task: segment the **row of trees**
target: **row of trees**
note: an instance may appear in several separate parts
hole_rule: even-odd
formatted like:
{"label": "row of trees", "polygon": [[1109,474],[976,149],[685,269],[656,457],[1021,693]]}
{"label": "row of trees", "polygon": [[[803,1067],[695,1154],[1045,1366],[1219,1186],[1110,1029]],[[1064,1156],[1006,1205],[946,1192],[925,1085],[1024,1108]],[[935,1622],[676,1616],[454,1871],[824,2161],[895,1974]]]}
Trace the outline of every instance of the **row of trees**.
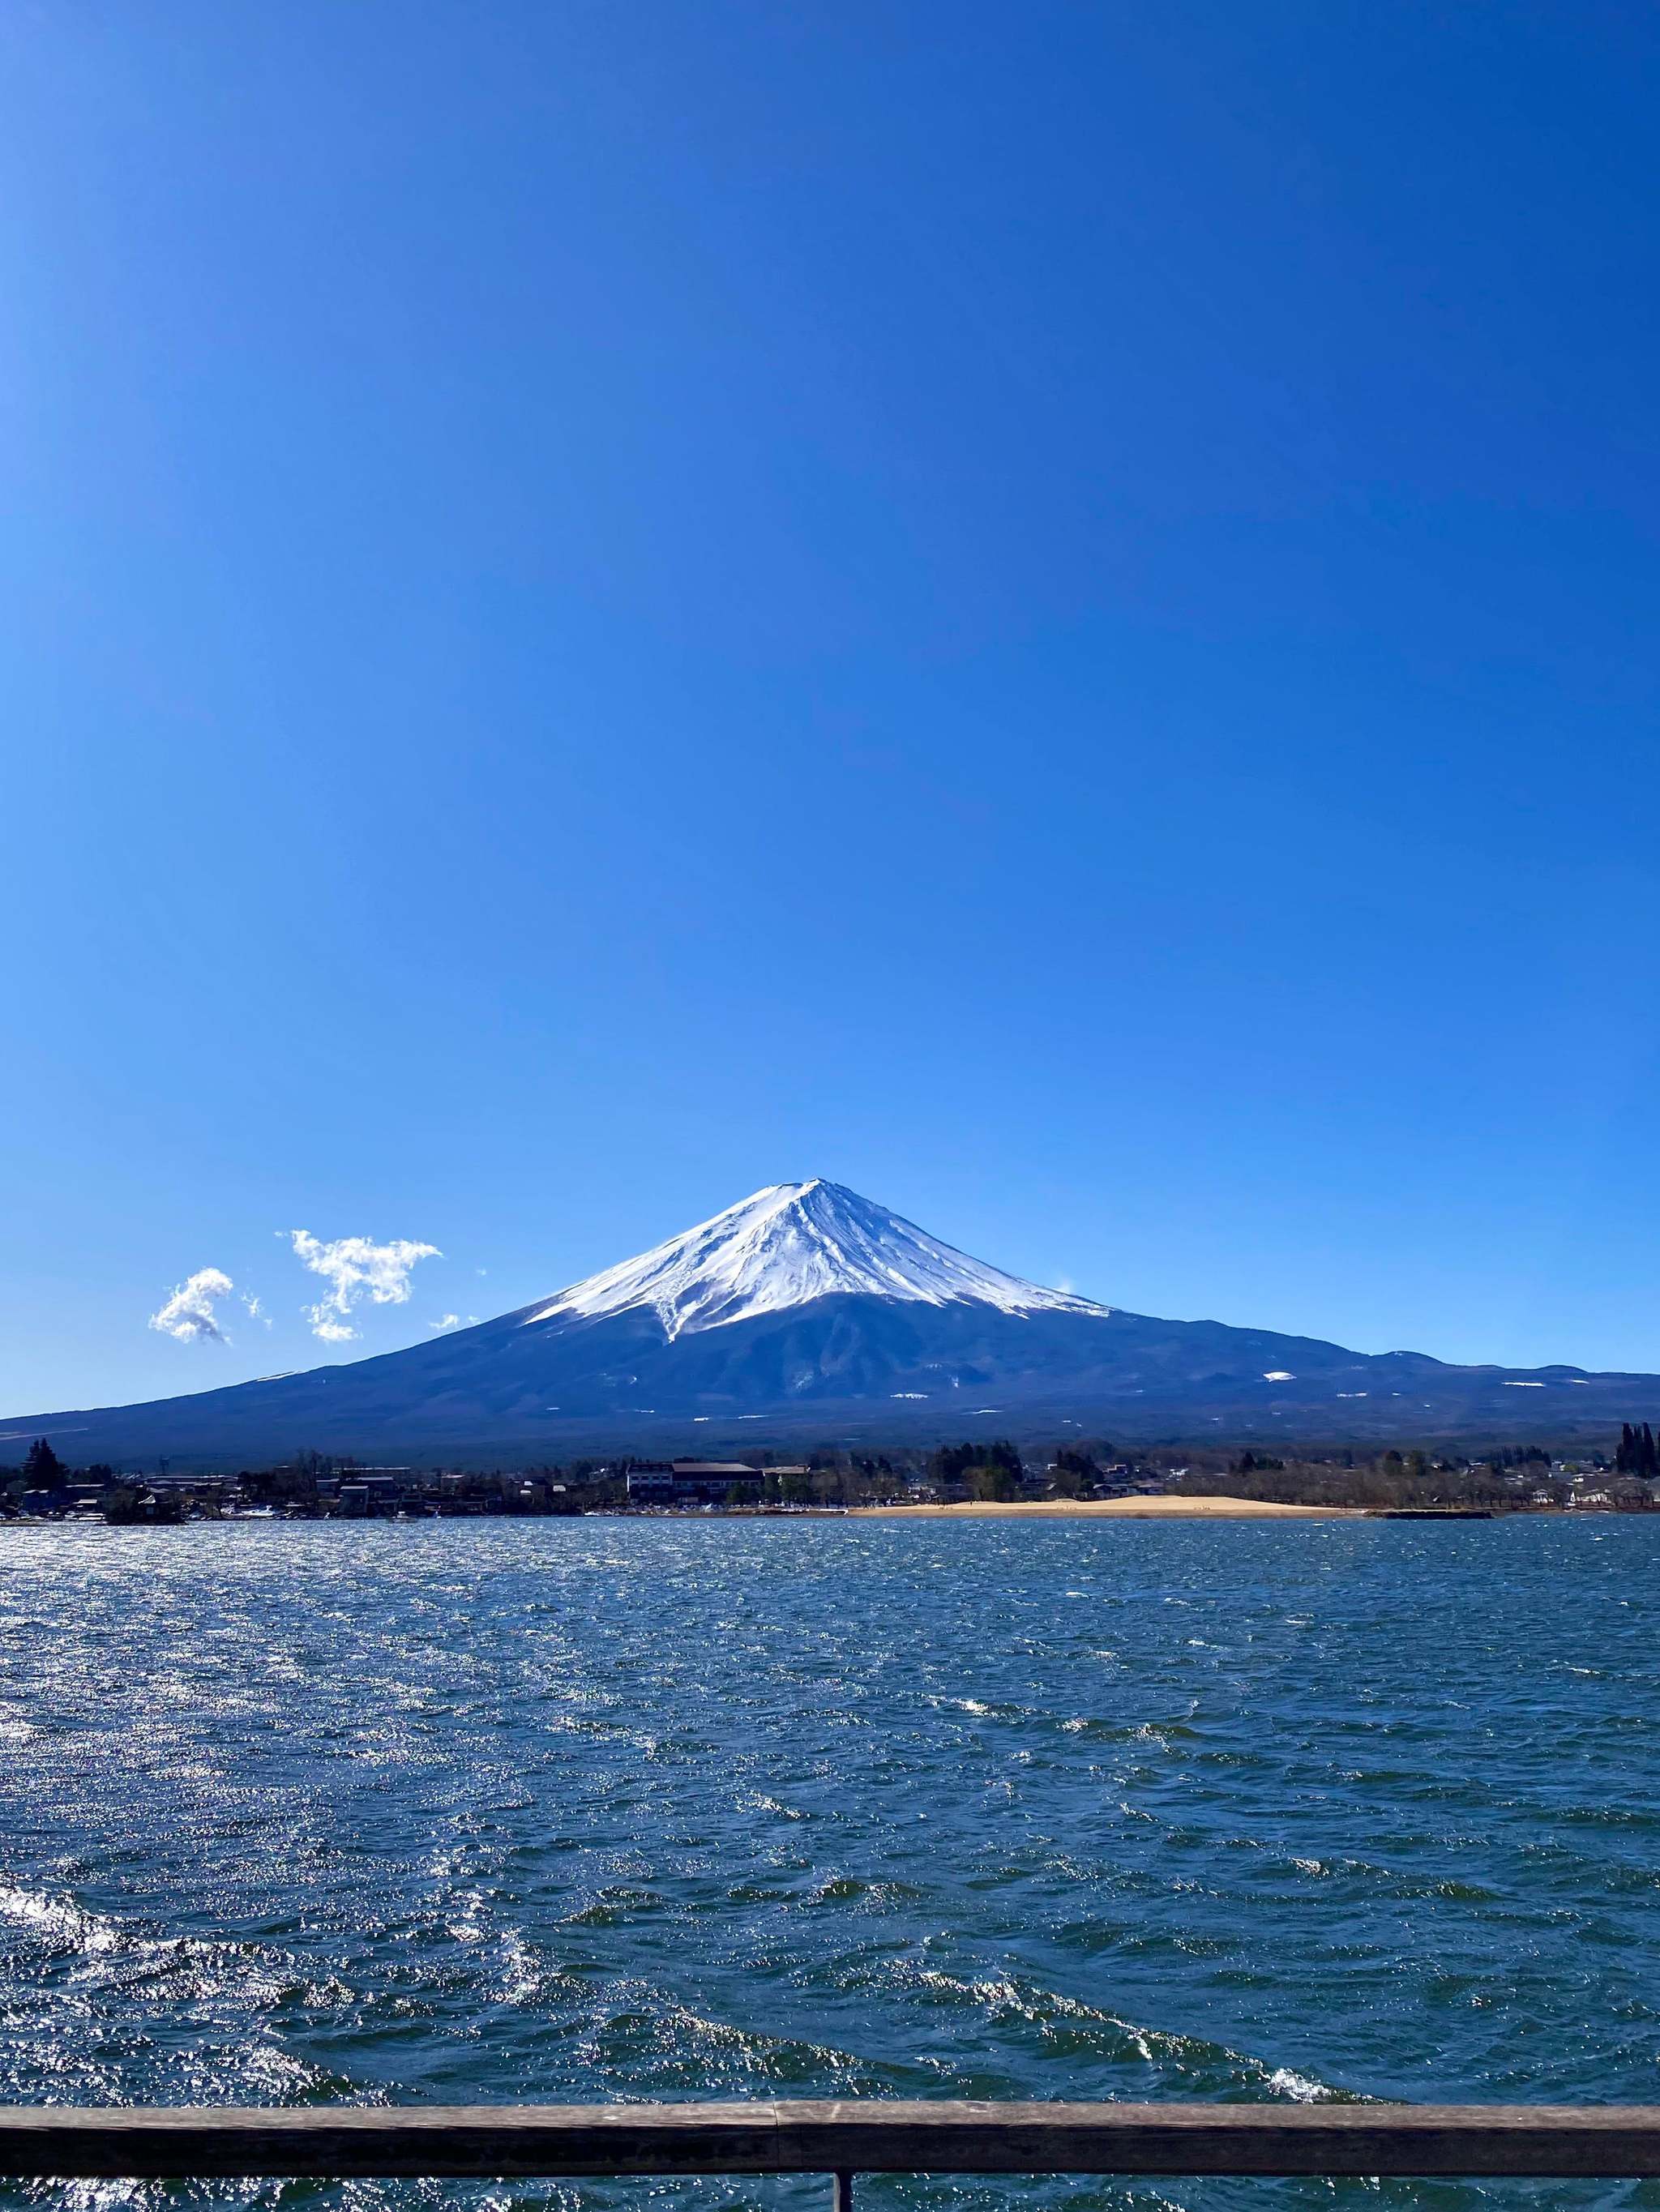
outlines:
{"label": "row of trees", "polygon": [[1172,1484],[1177,1494],[1201,1495],[1220,1489],[1232,1496],[1287,1504],[1386,1507],[1474,1506],[1513,1508],[1520,1502],[1512,1484],[1485,1462],[1473,1467],[1444,1461],[1432,1464],[1426,1453],[1389,1451],[1365,1464],[1286,1461],[1267,1455],[1244,1454],[1224,1477],[1198,1466],[1191,1468]]}
{"label": "row of trees", "polygon": [[[1462,1456],[1389,1449],[1367,1462],[1352,1449],[1301,1462],[1251,1448],[1233,1457],[1211,1445],[1185,1453],[1164,1447],[1140,1455],[1150,1471],[1171,1470],[1177,1490],[1195,1495],[1224,1487],[1234,1494],[1298,1503],[1366,1504],[1518,1504],[1541,1492],[1567,1495],[1567,1485],[1553,1476],[1551,1455],[1542,1445],[1496,1447],[1475,1463]],[[806,1472],[763,1473],[763,1498],[794,1504],[852,1505],[903,1499],[920,1480],[946,1496],[998,1502],[1027,1493],[1041,1464],[1052,1492],[1066,1498],[1092,1494],[1116,1468],[1114,1446],[1102,1440],[1078,1437],[1029,1468],[1016,1443],[1005,1437],[946,1443],[929,1452],[903,1447],[879,1455],[829,1449],[812,1452]],[[307,1450],[281,1467],[245,1473],[227,1481],[244,1499],[304,1511],[325,1476],[351,1477],[355,1462]],[[625,1502],[628,1459],[520,1469],[558,1497],[553,1510],[573,1512],[605,1509]],[[73,1482],[114,1490],[123,1480],[104,1464],[72,1470],[44,1437],[32,1442],[21,1468],[0,1468],[0,1510],[15,1510],[24,1492],[62,1492]],[[1660,1486],[1660,1447],[1650,1422],[1623,1424],[1612,1464],[1614,1477]],[[465,1477],[463,1490],[483,1496],[499,1486],[498,1477]],[[1587,1472],[1608,1470],[1607,1457],[1590,1452],[1581,1463]]]}
{"label": "row of trees", "polygon": [[1025,1471],[1018,1451],[1008,1439],[974,1440],[940,1447],[929,1455],[925,1469],[929,1485],[946,1494],[961,1488],[973,1499],[988,1503],[1005,1500],[1018,1496]]}
{"label": "row of trees", "polygon": [[1660,1454],[1650,1424],[1645,1421],[1639,1428],[1631,1424],[1622,1424],[1620,1440],[1614,1455],[1614,1468],[1617,1473],[1633,1475],[1645,1480],[1653,1480],[1660,1476]]}
{"label": "row of trees", "polygon": [[46,1438],[32,1441],[21,1467],[0,1469],[0,1492],[58,1491],[73,1480],[89,1485],[109,1485],[117,1480],[114,1469],[106,1463],[95,1463],[76,1471],[61,1459]]}

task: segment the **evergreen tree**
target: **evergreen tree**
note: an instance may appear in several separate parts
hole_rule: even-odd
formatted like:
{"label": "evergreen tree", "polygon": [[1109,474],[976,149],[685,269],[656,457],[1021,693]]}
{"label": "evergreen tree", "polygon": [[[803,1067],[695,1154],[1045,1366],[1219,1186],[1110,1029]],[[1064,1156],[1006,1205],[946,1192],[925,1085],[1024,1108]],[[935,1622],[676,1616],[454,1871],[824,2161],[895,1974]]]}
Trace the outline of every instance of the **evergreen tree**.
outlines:
{"label": "evergreen tree", "polygon": [[66,1468],[47,1441],[43,1438],[32,1442],[25,1459],[23,1471],[26,1482],[29,1488],[52,1489],[58,1487],[67,1473]]}
{"label": "evergreen tree", "polygon": [[[1660,1477],[1660,1450],[1651,1424],[1645,1421],[1639,1425],[1622,1422],[1620,1443],[1614,1456],[1614,1471],[1651,1481]],[[1535,1455],[1543,1461],[1548,1455],[1540,1451]]]}
{"label": "evergreen tree", "polygon": [[1018,1485],[1023,1471],[1021,1458],[1015,1446],[1006,1438],[987,1442],[976,1442],[940,1447],[929,1455],[928,1474],[936,1483],[950,1483],[963,1480],[970,1468],[976,1467],[1000,1468]]}
{"label": "evergreen tree", "polygon": [[1006,1502],[1015,1495],[1017,1481],[1005,1465],[999,1463],[985,1463],[971,1467],[965,1471],[965,1478],[971,1498],[979,1502]]}

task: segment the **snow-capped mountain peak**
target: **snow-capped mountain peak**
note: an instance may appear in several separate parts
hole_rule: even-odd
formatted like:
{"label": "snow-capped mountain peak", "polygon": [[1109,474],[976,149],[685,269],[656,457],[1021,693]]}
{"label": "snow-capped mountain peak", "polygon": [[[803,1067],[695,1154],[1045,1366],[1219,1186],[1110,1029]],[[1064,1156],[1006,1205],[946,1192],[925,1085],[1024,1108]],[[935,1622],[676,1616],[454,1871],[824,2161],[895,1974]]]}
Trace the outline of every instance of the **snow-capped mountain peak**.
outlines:
{"label": "snow-capped mountain peak", "polygon": [[578,1283],[524,1316],[525,1326],[568,1316],[595,1317],[639,1309],[654,1310],[670,1339],[835,1296],[851,1294],[937,1305],[958,1302],[984,1303],[1010,1315],[1053,1311],[1102,1316],[1109,1310],[1090,1300],[1028,1283],[971,1258],[842,1186],[815,1179],[770,1186],[658,1247]]}

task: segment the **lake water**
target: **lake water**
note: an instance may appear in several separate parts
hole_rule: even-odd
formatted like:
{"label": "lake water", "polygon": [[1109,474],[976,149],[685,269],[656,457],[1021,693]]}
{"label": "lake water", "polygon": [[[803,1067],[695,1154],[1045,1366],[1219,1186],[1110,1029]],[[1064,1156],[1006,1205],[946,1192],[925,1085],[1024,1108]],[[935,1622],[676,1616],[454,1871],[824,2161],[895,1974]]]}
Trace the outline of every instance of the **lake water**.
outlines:
{"label": "lake water", "polygon": [[[766,2095],[1660,2100],[1660,1526],[1590,1516],[1448,1524],[619,1521],[0,1530],[0,2100],[16,2101],[569,2100]],[[861,2182],[864,2207],[1652,2204],[1656,2185],[930,2180]],[[819,2206],[824,2184],[787,2182],[228,2188],[216,2201]],[[140,2202],[145,2191],[104,2186],[76,2202]]]}

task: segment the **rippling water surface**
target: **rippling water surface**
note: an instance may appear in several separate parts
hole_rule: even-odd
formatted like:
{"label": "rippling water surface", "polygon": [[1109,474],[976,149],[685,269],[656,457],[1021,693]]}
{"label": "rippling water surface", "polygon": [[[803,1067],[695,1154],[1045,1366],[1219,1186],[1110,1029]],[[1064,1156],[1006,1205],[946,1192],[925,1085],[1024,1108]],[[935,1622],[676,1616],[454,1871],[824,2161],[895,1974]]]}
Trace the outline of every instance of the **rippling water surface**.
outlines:
{"label": "rippling water surface", "polygon": [[[1660,1529],[1638,1520],[1187,1524],[591,1520],[568,1522],[0,1530],[0,2100],[454,2101],[766,2095],[1660,2100]],[[866,2207],[1657,2204],[1654,2186],[933,2180],[861,2182]],[[794,2182],[234,2188],[235,2202],[817,2205],[823,2185]],[[146,2191],[103,2187],[81,2202],[137,2202]]]}

